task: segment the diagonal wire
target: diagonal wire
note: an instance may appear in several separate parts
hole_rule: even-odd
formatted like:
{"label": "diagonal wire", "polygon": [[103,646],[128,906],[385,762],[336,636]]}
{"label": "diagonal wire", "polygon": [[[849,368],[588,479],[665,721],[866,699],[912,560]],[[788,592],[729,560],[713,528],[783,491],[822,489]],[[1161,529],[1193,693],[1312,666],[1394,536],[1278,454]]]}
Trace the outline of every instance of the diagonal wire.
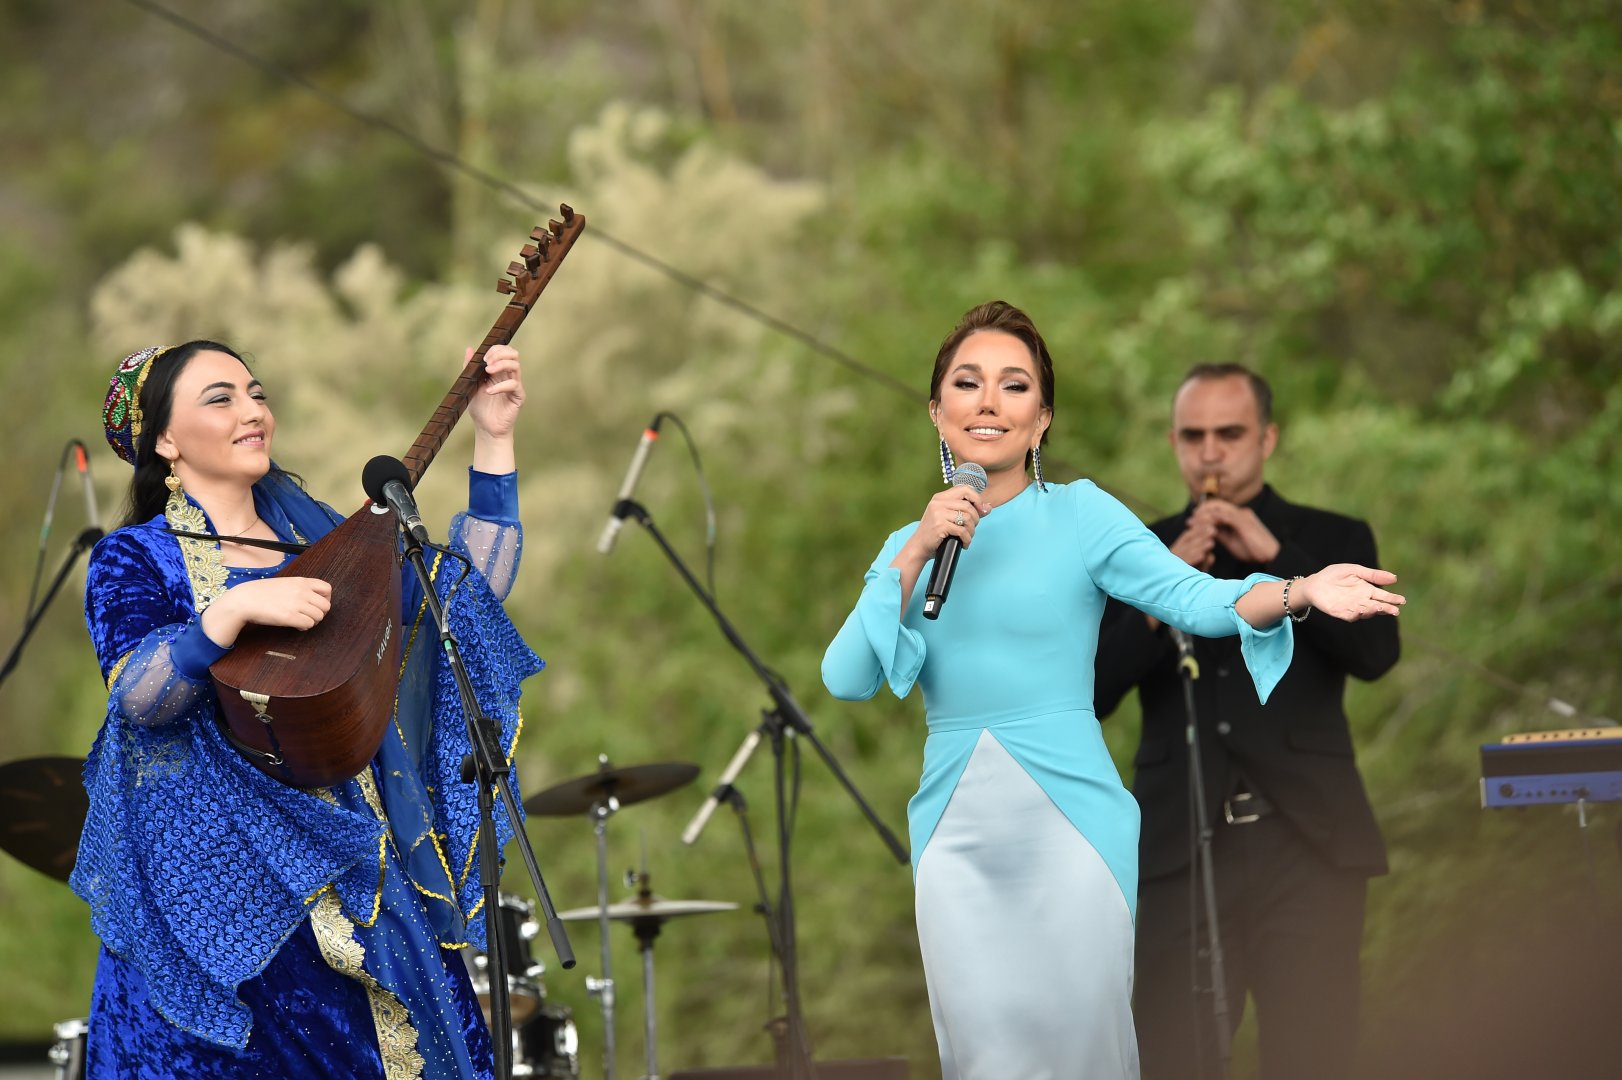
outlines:
{"label": "diagonal wire", "polygon": [[[295,85],[361,125],[386,132],[447,169],[471,178],[521,205],[544,215],[553,209],[512,182],[469,163],[453,153],[428,142],[391,120],[362,110],[296,72],[248,50],[233,41],[152,0],[126,0],[131,4],[265,73]],[[705,296],[796,341],[813,351],[920,404],[927,398],[893,376],[870,365],[793,324],[616,237],[595,224],[585,235],[695,292]],[[1433,642],[1410,638],[1413,642],[1495,684],[1533,696],[1546,697]],[[1164,515],[1161,507],[1100,481],[1098,485],[1125,503],[1157,519]],[[1551,697],[1544,703],[1556,714],[1567,718],[1580,713],[1566,702]],[[1050,462],[1079,476],[1083,472],[1071,463],[1053,455]]]}
{"label": "diagonal wire", "polygon": [[[358,108],[295,71],[251,51],[212,30],[152,0],[126,1],[270,76],[296,85],[317,99],[360,124],[392,135],[447,169],[477,181],[522,206],[545,216],[552,208],[512,182],[469,163],[452,152],[435,146],[394,121]],[[585,235],[683,286],[803,344],[807,349],[922,405],[928,398],[903,382],[781,318],[620,239],[595,224]],[[1152,519],[1163,516],[1163,508],[1103,482],[1098,485]],[[1075,475],[1084,475],[1079,467],[1057,455],[1050,455],[1049,462]]]}
{"label": "diagonal wire", "polygon": [[[508,180],[484,170],[429,142],[389,119],[359,109],[299,73],[252,52],[184,16],[150,0],[127,0],[130,4],[156,16],[261,71],[299,86],[320,101],[363,125],[386,132],[447,169],[477,181],[527,208],[545,215],[554,209]],[[871,366],[802,329],[611,234],[596,224],[584,234],[686,287],[763,324],[843,366],[921,403],[926,399],[915,390],[889,374]]]}

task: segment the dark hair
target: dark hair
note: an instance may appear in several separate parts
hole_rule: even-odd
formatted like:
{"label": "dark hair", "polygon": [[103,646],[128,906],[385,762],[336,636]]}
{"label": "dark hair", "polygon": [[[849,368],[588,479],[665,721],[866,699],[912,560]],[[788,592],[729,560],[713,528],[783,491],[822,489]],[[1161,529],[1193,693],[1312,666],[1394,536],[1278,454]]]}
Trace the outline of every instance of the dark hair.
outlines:
{"label": "dark hair", "polygon": [[175,383],[196,354],[206,351],[222,352],[247,365],[240,353],[222,343],[206,340],[193,340],[172,348],[153,360],[142,385],[139,397],[142,425],[135,442],[134,474],[129,488],[128,511],[122,525],[140,524],[163,512],[169,494],[164,481],[169,471],[169,462],[156,453],[156,441],[170,425]]}
{"label": "dark hair", "polygon": [[1225,363],[1199,363],[1190,368],[1174,393],[1174,405],[1176,397],[1187,384],[1193,381],[1231,377],[1242,377],[1248,380],[1257,406],[1260,425],[1263,429],[1271,422],[1273,394],[1270,386],[1266,380],[1243,364],[1229,362]]}
{"label": "dark hair", "polygon": [[[1013,336],[1026,346],[1036,364],[1042,406],[1053,410],[1055,377],[1053,363],[1044,339],[1028,315],[1018,308],[1002,300],[992,300],[971,308],[942,342],[937,354],[930,386],[930,401],[939,401],[939,392],[946,373],[957,351],[969,336],[979,331],[997,331]],[[1040,442],[1046,443],[1048,431],[1044,430]],[[1027,466],[1031,456],[1027,452]]]}

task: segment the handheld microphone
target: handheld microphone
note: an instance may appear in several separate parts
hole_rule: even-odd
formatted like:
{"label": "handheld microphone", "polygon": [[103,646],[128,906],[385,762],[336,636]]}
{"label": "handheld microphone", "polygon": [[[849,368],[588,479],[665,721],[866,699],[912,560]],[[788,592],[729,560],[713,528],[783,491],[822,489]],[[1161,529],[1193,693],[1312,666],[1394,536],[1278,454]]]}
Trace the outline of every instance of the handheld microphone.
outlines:
{"label": "handheld microphone", "polygon": [[695,843],[708,821],[720,804],[721,799],[729,790],[763,737],[757,728],[747,736],[723,771],[716,786],[682,834],[681,841],[689,846]]}
{"label": "handheld microphone", "polygon": [[652,447],[659,437],[658,428],[665,414],[659,413],[643,431],[617,495],[616,500],[597,544],[598,553],[606,556],[611,552],[628,511],[624,505],[632,496],[650,455]]}
{"label": "handheld microphone", "polygon": [[401,461],[386,454],[371,459],[363,469],[362,481],[365,492],[375,505],[388,507],[396,516],[410,537],[418,544],[428,547],[430,540],[411,492],[409,472]]}
{"label": "handheld microphone", "polygon": [[99,523],[99,516],[86,446],[76,438],[72,443],[75,454],[75,464],[80,476],[82,491],[86,512],[86,533],[98,538],[106,534]]}
{"label": "handheld microphone", "polygon": [[[922,611],[924,617],[933,620],[938,618],[947,596],[962,547],[961,540],[955,536],[947,536],[938,547]],[[987,475],[981,466],[972,462],[966,462],[954,468],[953,485],[970,487],[976,493],[983,493],[987,485]]]}

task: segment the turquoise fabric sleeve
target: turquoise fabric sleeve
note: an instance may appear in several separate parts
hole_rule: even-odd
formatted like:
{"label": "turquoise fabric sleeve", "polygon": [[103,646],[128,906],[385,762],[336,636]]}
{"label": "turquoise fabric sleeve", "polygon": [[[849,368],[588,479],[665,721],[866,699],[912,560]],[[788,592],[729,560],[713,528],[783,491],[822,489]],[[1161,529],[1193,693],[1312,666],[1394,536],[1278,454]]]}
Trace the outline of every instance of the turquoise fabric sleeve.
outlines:
{"label": "turquoise fabric sleeve", "polygon": [[1078,540],[1085,554],[1088,572],[1097,586],[1107,594],[1185,632],[1204,637],[1239,636],[1242,654],[1263,704],[1292,662],[1293,648],[1291,625],[1280,610],[1280,621],[1261,631],[1251,626],[1235,609],[1235,602],[1259,582],[1280,580],[1268,574],[1253,574],[1240,581],[1216,579],[1184,563],[1117,500],[1085,480],[1069,486],[1077,491]]}
{"label": "turquoise fabric sleeve", "polygon": [[822,664],[822,678],[831,695],[846,700],[865,700],[872,697],[885,681],[898,699],[909,695],[927,654],[922,636],[902,624],[902,601],[899,570],[890,565],[913,526],[892,534],[865,575],[864,591],[826,652]]}

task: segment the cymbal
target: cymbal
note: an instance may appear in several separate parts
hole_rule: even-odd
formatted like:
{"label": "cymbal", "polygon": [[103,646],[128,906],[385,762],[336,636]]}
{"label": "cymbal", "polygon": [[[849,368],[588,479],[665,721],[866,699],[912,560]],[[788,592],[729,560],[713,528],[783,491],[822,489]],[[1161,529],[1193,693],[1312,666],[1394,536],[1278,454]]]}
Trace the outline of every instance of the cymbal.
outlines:
{"label": "cymbal", "polygon": [[0,847],[33,869],[61,881],[67,881],[75,863],[80,836],[88,810],[88,797],[82,782],[84,759],[65,755],[17,760],[0,765]]}
{"label": "cymbal", "polygon": [[[640,895],[632,899],[611,904],[607,908],[608,919],[619,921],[634,921],[646,919],[655,919],[661,922],[678,917],[736,910],[740,905],[730,902],[691,900],[669,900],[653,895]],[[598,920],[601,910],[595,906],[559,912],[559,918],[565,921]]]}
{"label": "cymbal", "polygon": [[523,805],[528,813],[543,816],[570,816],[587,813],[595,806],[613,797],[621,807],[661,795],[691,782],[700,772],[699,766],[691,763],[671,762],[615,767],[605,760],[597,772],[561,782],[530,797]]}

